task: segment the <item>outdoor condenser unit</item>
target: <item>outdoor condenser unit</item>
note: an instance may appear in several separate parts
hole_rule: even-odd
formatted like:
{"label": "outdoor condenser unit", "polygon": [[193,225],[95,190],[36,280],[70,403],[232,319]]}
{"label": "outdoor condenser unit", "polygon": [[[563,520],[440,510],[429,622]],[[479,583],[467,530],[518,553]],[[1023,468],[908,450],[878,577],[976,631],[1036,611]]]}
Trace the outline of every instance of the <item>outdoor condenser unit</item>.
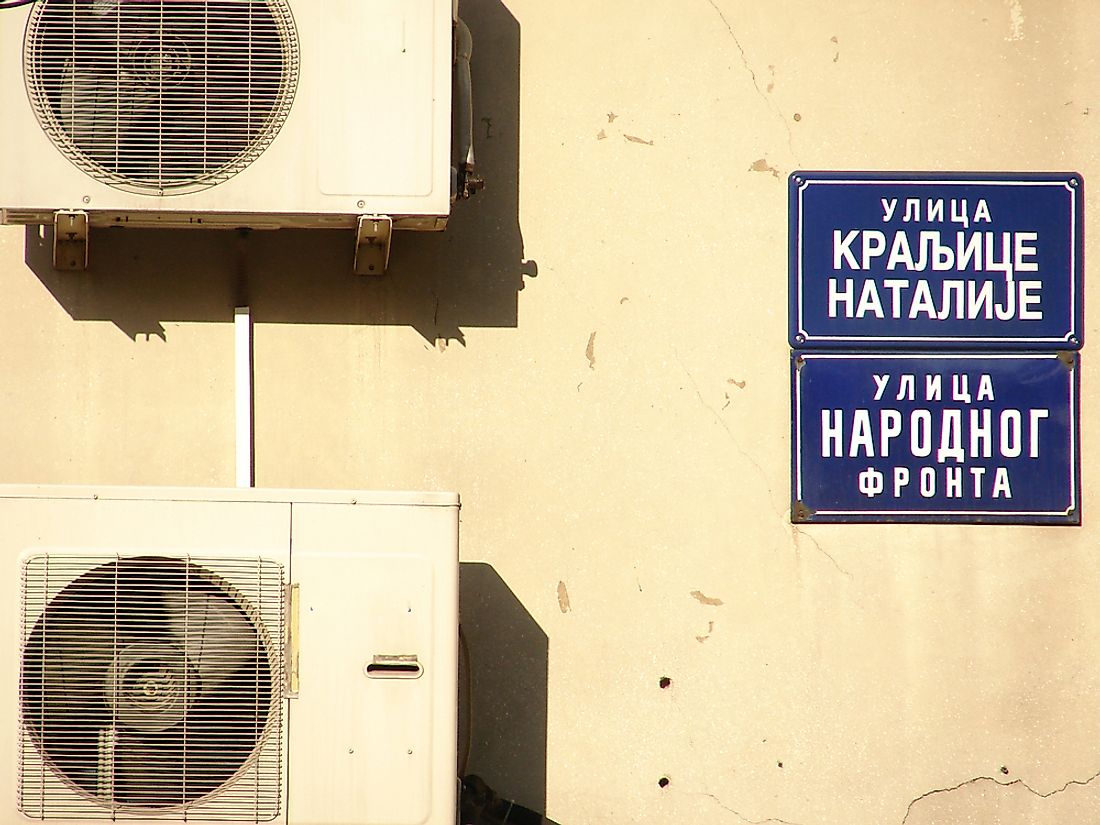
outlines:
{"label": "outdoor condenser unit", "polygon": [[75,823],[90,820],[150,820],[178,823],[273,822],[288,825],[453,825],[456,817],[457,554],[458,498],[452,494],[41,487],[0,489],[0,565],[7,565],[8,598],[0,599],[0,657],[7,669],[0,683],[5,711],[0,717],[0,819]]}
{"label": "outdoor condenser unit", "polygon": [[452,72],[460,82],[462,122],[469,124],[469,33],[457,17],[457,0],[41,0],[0,12],[0,52],[7,62],[0,76],[4,137],[0,161],[0,217],[3,223],[54,225],[56,268],[81,269],[87,265],[89,227],[344,228],[356,230],[356,272],[381,273],[386,267],[392,229],[439,230],[446,226],[453,194],[468,194],[475,185],[470,164],[451,164]]}

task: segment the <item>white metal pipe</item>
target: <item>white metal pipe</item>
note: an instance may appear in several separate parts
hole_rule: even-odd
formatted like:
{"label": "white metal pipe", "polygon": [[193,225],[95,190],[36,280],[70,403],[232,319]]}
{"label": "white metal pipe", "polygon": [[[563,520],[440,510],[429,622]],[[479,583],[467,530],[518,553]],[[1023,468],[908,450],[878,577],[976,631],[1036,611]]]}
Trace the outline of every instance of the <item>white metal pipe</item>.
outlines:
{"label": "white metal pipe", "polygon": [[473,43],[472,33],[462,19],[456,19],[455,28],[455,58],[456,66],[458,123],[457,133],[459,142],[459,162],[464,164],[466,171],[472,173],[475,166],[473,132],[473,112],[471,66]]}
{"label": "white metal pipe", "polygon": [[235,308],[235,407],[236,429],[236,487],[254,487],[253,387],[252,338],[252,325],[249,306]]}

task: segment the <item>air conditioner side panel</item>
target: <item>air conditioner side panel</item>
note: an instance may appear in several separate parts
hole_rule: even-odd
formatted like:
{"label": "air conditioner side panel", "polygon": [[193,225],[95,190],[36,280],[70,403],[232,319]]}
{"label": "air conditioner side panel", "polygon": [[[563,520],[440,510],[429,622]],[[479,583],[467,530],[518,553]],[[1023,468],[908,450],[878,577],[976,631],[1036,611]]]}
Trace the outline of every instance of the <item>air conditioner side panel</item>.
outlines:
{"label": "air conditioner side panel", "polygon": [[[299,586],[299,695],[290,702],[290,821],[310,825],[452,825],[455,817],[457,668],[457,507],[296,505],[294,509],[291,576]],[[418,678],[376,678],[365,671],[378,655],[414,657],[423,670]]]}
{"label": "air conditioner side panel", "polygon": [[410,194],[429,196],[435,187],[432,175],[439,165],[432,155],[435,122],[434,77],[438,57],[450,57],[445,51],[436,48],[438,10],[425,0],[328,0],[322,17],[319,41],[325,48],[311,61],[319,72],[317,83],[317,157],[319,189],[326,195],[355,196],[361,193],[383,196]]}

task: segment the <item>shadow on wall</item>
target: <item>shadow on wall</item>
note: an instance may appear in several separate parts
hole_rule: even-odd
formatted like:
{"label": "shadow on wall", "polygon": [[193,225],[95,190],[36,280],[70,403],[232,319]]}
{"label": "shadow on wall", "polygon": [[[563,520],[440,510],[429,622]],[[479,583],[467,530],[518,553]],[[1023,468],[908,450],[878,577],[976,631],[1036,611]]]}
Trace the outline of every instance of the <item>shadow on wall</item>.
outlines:
{"label": "shadow on wall", "polygon": [[[459,772],[480,776],[498,794],[536,812],[545,812],[546,782],[548,638],[492,567],[484,563],[461,563],[460,568],[460,621],[469,652],[468,678],[460,679],[460,707],[469,710],[460,714],[460,761]],[[465,696],[468,681],[469,701]]]}
{"label": "shadow on wall", "polygon": [[52,229],[27,228],[25,262],[74,320],[111,321],[129,336],[166,336],[164,322],[232,322],[234,306],[249,303],[255,323],[410,325],[430,342],[442,339],[463,341],[462,327],[518,327],[518,295],[525,275],[537,275],[535,262],[524,262],[518,215],[520,29],[517,21],[499,0],[462,0],[462,15],[474,35],[473,72],[475,141],[479,171],[487,187],[468,201],[455,204],[447,231],[440,233],[395,232],[388,274],[380,278],[352,275],[354,235],[350,230],[292,230],[240,232],[207,230],[105,229],[91,232],[88,272],[58,272],[52,268]]}

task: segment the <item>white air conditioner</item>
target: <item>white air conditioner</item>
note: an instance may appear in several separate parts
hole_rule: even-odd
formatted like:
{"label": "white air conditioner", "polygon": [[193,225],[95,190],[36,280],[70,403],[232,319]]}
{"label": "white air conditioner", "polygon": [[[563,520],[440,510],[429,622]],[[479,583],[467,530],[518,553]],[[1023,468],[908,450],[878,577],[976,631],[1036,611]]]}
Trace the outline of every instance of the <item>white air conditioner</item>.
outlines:
{"label": "white air conditioner", "polygon": [[456,819],[457,563],[458,498],[453,494],[316,493],[244,490],[0,488],[0,562],[8,567],[9,593],[0,602],[0,706],[0,821],[74,823],[95,820],[151,820],[176,823],[274,822],[289,825],[453,825]]}
{"label": "white air conditioner", "polygon": [[3,113],[4,148],[0,155],[0,221],[11,224],[55,224],[58,243],[54,266],[79,270],[87,264],[87,228],[105,226],[245,228],[344,227],[358,230],[357,272],[379,272],[386,267],[391,229],[438,230],[446,227],[455,180],[450,157],[452,68],[457,18],[457,0],[38,0],[24,7],[0,11],[0,109]]}

